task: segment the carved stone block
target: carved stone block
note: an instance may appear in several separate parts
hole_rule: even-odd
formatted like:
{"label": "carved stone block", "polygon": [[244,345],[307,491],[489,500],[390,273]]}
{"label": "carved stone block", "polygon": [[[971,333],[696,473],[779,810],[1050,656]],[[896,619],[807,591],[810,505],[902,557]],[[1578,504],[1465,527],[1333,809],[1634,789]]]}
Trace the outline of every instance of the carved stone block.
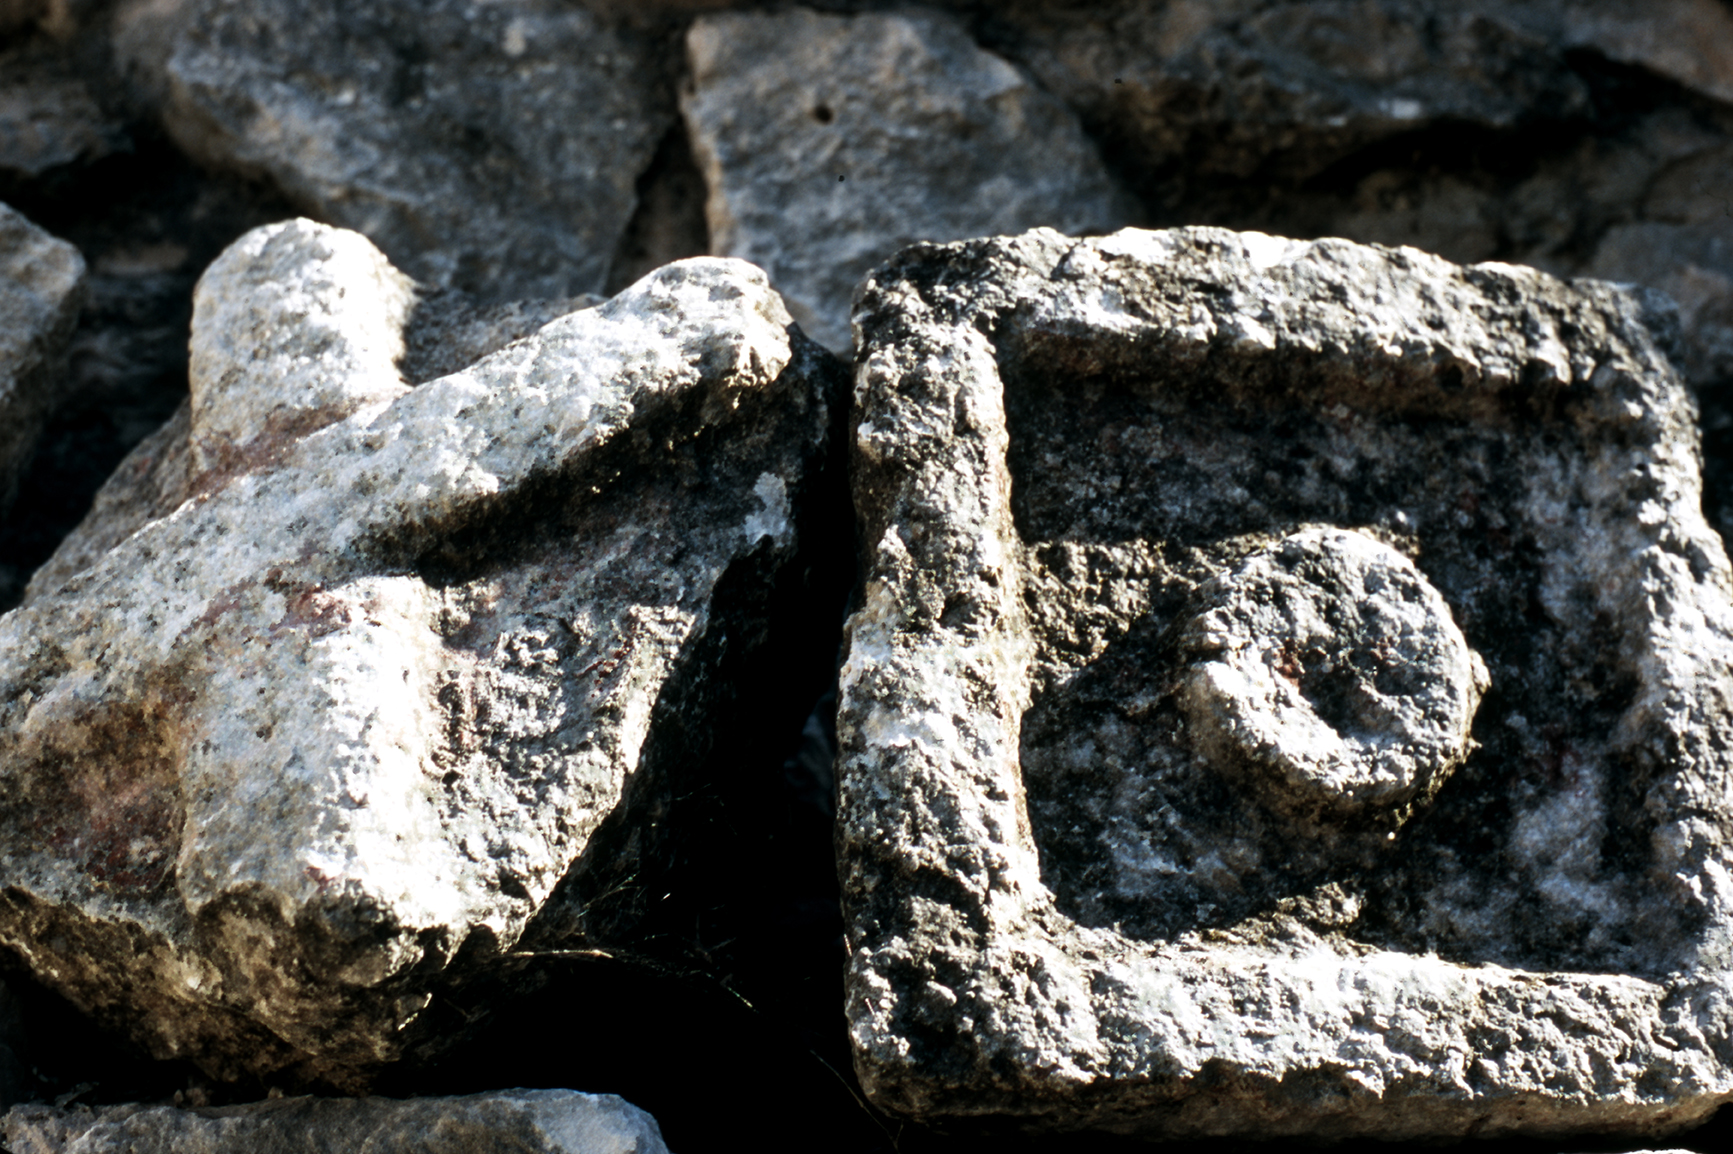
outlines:
{"label": "carved stone block", "polygon": [[1460,267],[1415,251],[1191,229],[1071,241],[1052,232],[911,249],[875,273],[859,296],[853,481],[865,555],[865,598],[850,624],[839,721],[840,839],[850,957],[847,1010],[858,1072],[879,1105],[928,1122],[998,1114],[1021,1126],[1150,1134],[1413,1138],[1668,1132],[1704,1118],[1733,1093],[1729,972],[1733,613],[1726,556],[1702,517],[1693,406],[1670,363],[1668,306],[1640,291],[1500,265]]}
{"label": "carved stone block", "polygon": [[693,775],[798,562],[811,492],[827,456],[841,367],[798,332],[759,269],[709,257],[667,265],[598,307],[573,311],[453,374],[410,389],[396,371],[412,289],[364,237],[302,220],[247,233],[204,273],[193,313],[191,404],[141,472],[139,501],[113,500],[31,602],[0,621],[0,944],[81,1010],[127,1032],[155,1057],[188,1057],[219,1079],[276,1074],[357,1088],[382,1064],[446,1045],[460,1027],[439,1017],[449,994],[500,974],[526,936],[595,940],[634,915],[629,895],[664,856],[669,797]]}

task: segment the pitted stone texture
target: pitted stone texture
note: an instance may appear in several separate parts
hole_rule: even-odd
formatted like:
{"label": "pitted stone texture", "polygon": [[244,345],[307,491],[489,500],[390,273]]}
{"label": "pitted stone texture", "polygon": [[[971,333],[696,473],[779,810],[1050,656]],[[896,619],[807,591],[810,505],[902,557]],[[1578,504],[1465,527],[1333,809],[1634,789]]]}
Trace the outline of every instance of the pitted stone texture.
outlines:
{"label": "pitted stone texture", "polygon": [[6,205],[0,203],[0,514],[11,504],[19,473],[28,462],[39,432],[63,384],[66,351],[83,301],[85,262],[73,246],[53,238]]}
{"label": "pitted stone texture", "polygon": [[1190,658],[1178,696],[1196,747],[1218,771],[1245,781],[1272,808],[1330,820],[1400,810],[1417,797],[1433,793],[1471,750],[1470,724],[1485,686],[1485,674],[1451,617],[1449,605],[1403,555],[1359,532],[1311,528],[1285,537],[1199,589],[1202,610],[1182,628],[1181,648]]}
{"label": "pitted stone texture", "polygon": [[304,219],[253,230],[230,247],[203,275],[194,293],[195,327],[190,349],[192,441],[190,465],[198,473],[238,467],[367,406],[392,401],[407,390],[397,365],[404,355],[403,330],[415,298],[412,285],[364,236]]}
{"label": "pitted stone texture", "polygon": [[286,1098],[244,1105],[205,1109],[139,1105],[61,1109],[45,1106],[21,1106],[0,1117],[0,1132],[12,1154],[325,1154],[489,1154],[506,1150],[528,1154],[667,1154],[658,1126],[649,1115],[614,1095],[590,1095],[567,1090],[525,1090],[519,1089],[449,1098],[385,1099]]}
{"label": "pitted stone texture", "polygon": [[[258,231],[217,263],[199,295],[192,344],[203,349],[181,469],[212,414],[234,442],[241,409],[288,429],[232,467],[195,473],[183,499],[0,622],[0,936],[46,983],[162,1056],[189,1056],[219,1078],[285,1067],[345,1083],[427,1041],[429,999],[497,963],[559,887],[575,933],[603,933],[632,910],[597,900],[655,863],[671,775],[703,755],[738,663],[763,635],[774,583],[797,554],[805,496],[827,440],[837,367],[798,334],[760,272],[740,262],[706,259],[669,265],[601,306],[567,315],[456,374],[408,390],[386,372],[401,283],[348,238],[292,224]],[[261,382],[231,380],[225,367],[250,363],[284,392],[275,408]],[[321,427],[333,397],[363,406]]]}
{"label": "pitted stone texture", "polygon": [[[1028,1128],[1094,1128],[1159,1137],[1453,1138],[1473,1134],[1658,1134],[1693,1124],[1733,1097],[1729,971],[1733,614],[1727,558],[1701,516],[1693,406],[1666,357],[1673,319],[1658,296],[1501,265],[1459,267],[1415,251],[1191,229],[1071,241],[1050,232],[910,250],[875,272],[859,296],[853,487],[866,549],[863,603],[850,620],[839,710],[839,845],[850,961],[846,1004],[858,1073],[878,1104],[928,1122],[1006,1114]],[[1384,627],[1394,644],[1439,642],[1458,716],[1474,717],[1465,759],[1397,815],[1299,810],[1220,773],[1184,704],[1198,654],[1187,626],[1283,551],[1329,530],[1359,543],[1355,574],[1418,572],[1487,671],[1478,712],[1461,699],[1481,681],[1444,629]]]}
{"label": "pitted stone texture", "polygon": [[364,233],[418,281],[495,300],[600,291],[635,205],[634,184],[676,115],[653,37],[607,24],[581,7],[552,0],[389,2],[359,7],[334,0],[294,0],[262,6],[226,0],[188,0],[129,8],[119,31],[120,54],[159,89],[164,124],[183,149],[215,166],[268,177],[313,217]]}
{"label": "pitted stone texture", "polygon": [[699,17],[686,37],[693,82],[681,105],[708,188],[707,211],[713,252],[748,259],[766,269],[805,331],[833,350],[849,349],[848,309],[854,285],[875,264],[911,242],[1016,232],[1043,225],[1071,233],[1109,230],[1130,217],[1073,114],[1004,60],[977,47],[957,22],[939,13],[904,12],[838,16],[797,9],[774,13],[733,13]]}

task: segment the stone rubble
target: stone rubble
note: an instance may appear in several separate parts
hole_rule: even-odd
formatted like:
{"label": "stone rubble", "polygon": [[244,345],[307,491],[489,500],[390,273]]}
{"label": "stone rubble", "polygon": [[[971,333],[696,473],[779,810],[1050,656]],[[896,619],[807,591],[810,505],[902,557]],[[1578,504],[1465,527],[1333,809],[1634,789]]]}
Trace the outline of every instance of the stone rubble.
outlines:
{"label": "stone rubble", "polygon": [[71,245],[53,238],[5,204],[0,204],[0,515],[10,506],[20,471],[28,464],[37,436],[57,398],[67,347],[81,306],[85,272],[83,259]]}
{"label": "stone rubble", "polygon": [[385,1099],[283,1098],[237,1106],[200,1109],[134,1105],[99,1108],[20,1106],[0,1116],[0,1134],[12,1154],[292,1154],[490,1154],[507,1149],[522,1154],[668,1154],[657,1124],[649,1115],[617,1097],[568,1091],[519,1089],[451,1098]]}
{"label": "stone rubble", "polygon": [[1660,1135],[1700,1122],[1733,1097],[1723,1040],[1733,1021],[1733,896],[1724,869],[1733,835],[1733,580],[1721,542],[1702,520],[1693,407],[1667,357],[1676,322],[1660,296],[1495,264],[1461,267],[1415,251],[1192,228],[1073,241],[1051,232],[912,249],[874,272],[857,299],[859,345],[851,474],[866,552],[863,603],[850,620],[839,707],[839,844],[850,953],[847,1007],[858,1075],[875,1103],[928,1124],[999,1113],[1035,1129],[1100,1129],[1155,1138],[1445,1139],[1465,1136]]}
{"label": "stone rubble", "polygon": [[[707,186],[706,210],[713,252],[749,260],[766,270],[806,333],[833,350],[850,347],[848,309],[853,288],[869,269],[907,244],[1022,231],[1044,224],[1071,233],[1108,231],[1128,222],[1133,208],[1117,192],[1074,115],[1007,62],[975,46],[960,23],[942,14],[918,11],[839,16],[795,8],[781,12],[701,15],[686,34],[692,84],[680,103]],[[962,148],[924,148],[932,140],[967,142]]]}
{"label": "stone rubble", "polygon": [[[848,425],[871,582],[861,588],[841,733],[841,842],[855,961],[847,1006],[861,1079],[914,1146],[950,1129],[1375,1137],[1436,1142],[1471,1132],[1545,1134],[1551,1143],[1672,1133],[1727,1096],[1725,573],[1714,535],[1733,528],[1733,11],[1726,0],[0,0],[0,1108],[11,1098],[140,1100],[136,1107],[31,1108],[36,1125],[93,1125],[82,1142],[253,1115],[143,1106],[206,1077],[219,1102],[266,1091],[456,1092],[555,1081],[499,1073],[478,1041],[498,1014],[532,1019],[558,980],[561,1031],[581,1047],[656,1000],[651,1085],[698,1135],[725,1080],[690,1055],[707,1035],[862,1152],[887,1147],[853,1112],[846,1122],[747,1057],[747,1042],[656,997],[608,1007],[585,951],[624,932],[661,980],[696,969],[767,1020],[781,1007],[821,1062],[848,1064],[827,996],[839,952],[829,821],[835,690],[776,664],[830,631],[793,605],[850,559],[840,478],[816,488],[825,441]],[[117,1030],[204,1073],[112,1073],[40,1016]],[[890,260],[863,299],[868,353],[852,420],[821,351],[848,352],[851,297]],[[1215,226],[1083,242],[1019,238],[929,247],[1044,225],[1087,236],[1127,224]],[[336,1140],[345,1109],[280,1104],[313,1141]],[[766,771],[716,722],[758,728]]]}
{"label": "stone rubble", "polygon": [[0,622],[0,937],[47,984],[162,1057],[188,1057],[219,1079],[288,1069],[345,1085],[412,1049],[429,999],[500,962],[560,885],[580,934],[608,923],[588,902],[656,860],[658,812],[683,765],[700,756],[731,693],[729,670],[758,643],[777,576],[797,555],[804,495],[822,465],[839,374],[827,355],[798,335],[759,271],[710,258],[670,265],[600,306],[571,313],[460,372],[412,389],[396,373],[409,286],[361,236],[295,220],[248,234],[209,269],[198,290],[185,453],[164,453],[186,476],[133,532],[105,531],[114,546]]}

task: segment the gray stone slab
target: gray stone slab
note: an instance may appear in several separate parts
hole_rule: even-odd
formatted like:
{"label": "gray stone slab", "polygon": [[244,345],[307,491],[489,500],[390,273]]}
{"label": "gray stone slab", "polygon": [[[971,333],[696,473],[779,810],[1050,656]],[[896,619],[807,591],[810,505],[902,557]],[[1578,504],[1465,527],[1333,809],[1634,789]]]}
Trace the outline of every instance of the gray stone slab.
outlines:
{"label": "gray stone slab", "polygon": [[501,0],[493,2],[391,0],[360,7],[335,0],[291,0],[262,4],[217,0],[180,0],[128,10],[117,27],[118,50],[159,102],[164,126],[184,150],[214,166],[269,178],[312,217],[364,233],[419,282],[496,300],[600,292],[636,204],[634,185],[677,115],[654,37],[557,0]]}
{"label": "gray stone slab", "polygon": [[857,1072],[881,1107],[932,1123],[999,1114],[1023,1126],[1189,1137],[1444,1139],[1505,1134],[1654,1136],[1695,1124],[1733,1096],[1732,888],[1726,870],[1733,819],[1733,603],[1726,554],[1701,517],[1694,407],[1667,357],[1677,320],[1659,295],[1497,264],[1460,267],[1416,251],[1187,228],[1074,242],[1050,232],[910,250],[875,272],[861,293],[852,481],[865,551],[864,602],[849,622],[839,718],[839,844],[850,956],[847,1007]]}
{"label": "gray stone slab", "polygon": [[848,312],[853,287],[872,266],[915,240],[945,241],[1050,226],[1069,233],[1109,230],[1130,221],[1132,209],[1117,192],[1074,114],[1005,60],[976,46],[959,22],[945,14],[915,10],[840,16],[797,8],[771,13],[742,12],[700,16],[686,36],[692,83],[681,104],[706,185],[712,251],[764,266],[805,331],[834,351],[850,348]]}

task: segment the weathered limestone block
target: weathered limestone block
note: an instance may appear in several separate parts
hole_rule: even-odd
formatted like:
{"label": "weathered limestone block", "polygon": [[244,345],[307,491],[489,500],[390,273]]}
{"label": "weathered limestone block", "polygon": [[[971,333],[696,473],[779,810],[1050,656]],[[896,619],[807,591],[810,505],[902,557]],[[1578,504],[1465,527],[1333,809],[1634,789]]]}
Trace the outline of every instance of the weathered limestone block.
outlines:
{"label": "weathered limestone block", "polygon": [[581,7],[552,0],[508,0],[478,5],[459,0],[392,0],[360,7],[335,0],[299,0],[261,5],[230,0],[181,0],[133,7],[118,31],[121,55],[159,89],[164,125],[183,149],[215,166],[268,177],[312,216],[364,233],[418,281],[497,299],[567,296],[600,289],[635,206],[634,184],[676,115],[652,36],[607,24]]}
{"label": "weathered limestone block", "polygon": [[237,1106],[203,1109],[132,1105],[100,1108],[21,1106],[0,1117],[0,1133],[12,1154],[158,1154],[492,1154],[504,1150],[532,1154],[667,1154],[655,1119],[614,1095],[591,1095],[568,1090],[517,1090],[448,1098],[386,1099],[285,1098]]}
{"label": "weathered limestone block", "polygon": [[692,83],[681,104],[706,184],[711,251],[752,261],[766,269],[804,331],[834,350],[849,348],[848,307],[854,286],[871,267],[913,241],[957,239],[1051,226],[1070,233],[1110,230],[1131,218],[1074,115],[1006,61],[977,47],[956,20],[935,12],[906,12],[837,16],[796,9],[773,13],[732,13],[701,16],[686,37]]}
{"label": "weathered limestone block", "polygon": [[11,208],[0,203],[0,514],[11,504],[19,473],[29,460],[44,421],[56,399],[65,367],[65,353],[83,301],[85,262],[74,247],[47,234]]}
{"label": "weathered limestone block", "polygon": [[1094,1128],[1156,1136],[1451,1138],[1469,1135],[1661,1134],[1700,1121],[1733,1096],[1733,888],[1726,869],[1733,816],[1733,602],[1724,548],[1702,520],[1693,406],[1665,354],[1674,319],[1658,295],[1503,265],[1457,266],[1416,251],[1197,228],[1071,241],[1050,232],[907,250],[861,290],[852,482],[866,550],[864,603],[850,621],[839,714],[839,840],[850,963],[846,1004],[858,1073],[875,1102],[921,1120],[1006,1115],[1031,1128]]}
{"label": "weathered limestone block", "polygon": [[[764,633],[774,583],[797,555],[804,498],[822,460],[840,369],[798,334],[759,270],[708,257],[667,266],[600,306],[568,314],[460,372],[411,389],[394,371],[407,304],[404,280],[359,236],[302,221],[256,229],[210,267],[197,292],[185,452],[156,448],[184,477],[184,498],[115,541],[0,622],[0,934],[46,983],[162,1056],[190,1057],[218,1078],[284,1067],[341,1083],[418,1046],[429,998],[498,963],[559,886],[580,908],[560,915],[581,934],[596,929],[588,901],[656,862],[658,817],[675,774],[704,754],[715,713],[730,701],[732,671]],[[150,483],[159,502],[176,482]]]}

